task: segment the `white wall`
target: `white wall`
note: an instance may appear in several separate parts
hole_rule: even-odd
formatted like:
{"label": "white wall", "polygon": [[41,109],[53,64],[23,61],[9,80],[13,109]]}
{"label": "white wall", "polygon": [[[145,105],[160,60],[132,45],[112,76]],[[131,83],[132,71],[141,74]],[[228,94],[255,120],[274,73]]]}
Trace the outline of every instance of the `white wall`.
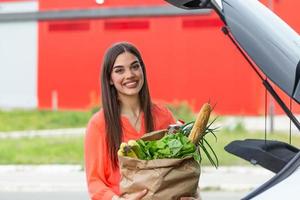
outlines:
{"label": "white wall", "polygon": [[[0,23],[0,108],[10,109],[11,108],[37,108],[37,64],[38,32],[38,27],[37,22],[33,21],[31,22],[14,22]],[[20,2],[0,3],[0,13],[35,11],[38,11],[38,1],[26,2]]]}

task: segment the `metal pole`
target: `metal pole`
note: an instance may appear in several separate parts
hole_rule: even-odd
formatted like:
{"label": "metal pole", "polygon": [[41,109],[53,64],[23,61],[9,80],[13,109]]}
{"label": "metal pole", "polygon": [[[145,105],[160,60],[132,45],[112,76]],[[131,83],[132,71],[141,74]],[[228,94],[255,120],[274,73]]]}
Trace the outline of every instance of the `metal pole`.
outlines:
{"label": "metal pole", "polygon": [[275,108],[273,100],[270,100],[269,107],[269,111],[270,127],[270,133],[273,133],[274,131],[274,122]]}

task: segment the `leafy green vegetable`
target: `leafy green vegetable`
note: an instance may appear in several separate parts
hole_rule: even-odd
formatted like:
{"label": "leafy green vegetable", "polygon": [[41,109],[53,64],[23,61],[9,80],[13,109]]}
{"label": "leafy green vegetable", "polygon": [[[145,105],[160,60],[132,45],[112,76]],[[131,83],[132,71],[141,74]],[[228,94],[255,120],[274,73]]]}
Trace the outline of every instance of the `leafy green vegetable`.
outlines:
{"label": "leafy green vegetable", "polygon": [[188,137],[193,126],[194,122],[187,123],[176,130],[176,133],[172,134],[168,134],[159,140],[153,141],[148,141],[138,140],[136,141],[140,147],[140,151],[142,152],[143,157],[139,157],[139,159],[147,160],[169,158],[182,158],[190,156],[196,161],[200,164],[202,159],[202,154],[203,152],[213,166],[217,167],[219,163],[218,158],[212,147],[205,138],[206,134],[211,134],[217,139],[215,132],[218,128],[211,128],[211,126],[216,119],[215,119],[207,126],[202,138],[200,139],[199,143],[195,145],[195,144],[190,141]]}
{"label": "leafy green vegetable", "polygon": [[191,156],[197,159],[194,160],[200,161],[199,157],[201,156],[199,154],[197,150],[196,152],[196,147],[182,132],[178,132],[175,134],[168,134],[159,140],[153,141],[149,141],[137,140],[138,145],[139,144],[141,150],[146,156],[142,159],[149,160],[155,159],[172,158],[182,158],[187,156]]}

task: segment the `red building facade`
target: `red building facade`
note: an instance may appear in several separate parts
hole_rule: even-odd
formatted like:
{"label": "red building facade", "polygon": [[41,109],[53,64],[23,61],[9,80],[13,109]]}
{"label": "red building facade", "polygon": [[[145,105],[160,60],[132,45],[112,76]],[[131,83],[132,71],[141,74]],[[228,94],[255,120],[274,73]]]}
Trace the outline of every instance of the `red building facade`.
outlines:
{"label": "red building facade", "polygon": [[[197,111],[204,102],[210,101],[217,104],[215,111],[220,114],[233,115],[245,114],[250,115],[264,114],[265,91],[259,79],[227,37],[220,31],[223,24],[214,11],[210,11],[195,15],[180,15],[174,16],[162,15],[146,17],[133,17],[97,18],[53,20],[42,20],[38,22],[38,35],[37,88],[37,108],[52,108],[54,95],[59,109],[87,109],[100,102],[100,83],[99,79],[103,54],[108,47],[115,42],[122,41],[128,41],[134,43],[141,51],[146,65],[149,84],[152,97],[155,101],[162,101],[172,103],[186,101]],[[152,0],[145,3],[137,0],[124,1],[112,0],[107,0],[102,4],[97,4],[95,0],[78,0],[74,1],[52,0],[38,0],[39,11],[92,9],[137,7],[135,8],[148,7],[166,6],[166,2],[159,0]],[[300,22],[297,17],[297,9],[300,5],[299,1],[265,0],[263,3],[271,8],[299,33],[300,29]],[[287,97],[282,97],[287,101]],[[277,112],[281,112],[278,107]]]}

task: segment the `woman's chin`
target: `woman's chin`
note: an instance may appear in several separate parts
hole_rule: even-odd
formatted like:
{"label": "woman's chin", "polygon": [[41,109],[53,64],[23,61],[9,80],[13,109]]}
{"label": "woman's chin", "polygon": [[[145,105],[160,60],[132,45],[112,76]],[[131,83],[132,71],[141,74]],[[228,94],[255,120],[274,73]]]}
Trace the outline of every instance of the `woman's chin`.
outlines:
{"label": "woman's chin", "polygon": [[138,96],[140,90],[134,89],[135,90],[129,89],[131,90],[127,90],[120,93],[119,95],[124,96],[131,97]]}

